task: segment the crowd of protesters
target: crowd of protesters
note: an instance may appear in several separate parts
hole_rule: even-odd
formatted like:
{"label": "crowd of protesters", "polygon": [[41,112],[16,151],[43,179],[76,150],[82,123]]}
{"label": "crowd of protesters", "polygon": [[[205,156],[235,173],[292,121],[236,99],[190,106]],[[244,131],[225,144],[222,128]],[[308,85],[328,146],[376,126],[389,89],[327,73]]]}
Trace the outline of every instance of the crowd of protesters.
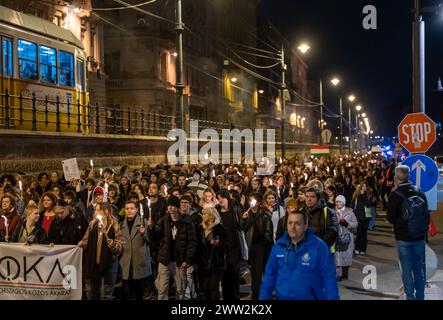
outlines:
{"label": "crowd of protesters", "polygon": [[206,165],[146,165],[136,170],[124,165],[117,171],[112,168],[85,168],[80,180],[66,181],[59,172],[41,173],[35,177],[20,173],[2,175],[0,183],[1,210],[0,229],[0,241],[55,245],[60,244],[78,245],[84,248],[83,261],[83,277],[85,299],[167,299],[172,296],[178,299],[240,300],[240,285],[244,275],[250,270],[252,299],[259,299],[263,276],[274,244],[287,235],[288,216],[297,212],[303,212],[307,226],[327,247],[335,261],[335,281],[348,280],[350,266],[355,255],[367,255],[367,232],[375,227],[377,203],[385,210],[388,197],[394,185],[394,160],[365,154],[351,156],[311,157],[305,159],[279,160],[272,175],[258,177],[256,164],[221,165],[210,163]]}

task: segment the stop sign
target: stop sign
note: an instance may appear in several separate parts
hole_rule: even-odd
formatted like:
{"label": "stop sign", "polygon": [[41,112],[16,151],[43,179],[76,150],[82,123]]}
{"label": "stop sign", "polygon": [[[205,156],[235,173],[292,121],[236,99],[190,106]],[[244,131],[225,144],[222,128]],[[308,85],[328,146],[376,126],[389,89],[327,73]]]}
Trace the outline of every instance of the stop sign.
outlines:
{"label": "stop sign", "polygon": [[436,127],[434,121],[427,116],[426,114],[422,113],[415,113],[411,114],[408,114],[400,124],[398,127],[398,131],[399,141],[402,146],[411,153],[425,153],[432,145],[436,140]]}

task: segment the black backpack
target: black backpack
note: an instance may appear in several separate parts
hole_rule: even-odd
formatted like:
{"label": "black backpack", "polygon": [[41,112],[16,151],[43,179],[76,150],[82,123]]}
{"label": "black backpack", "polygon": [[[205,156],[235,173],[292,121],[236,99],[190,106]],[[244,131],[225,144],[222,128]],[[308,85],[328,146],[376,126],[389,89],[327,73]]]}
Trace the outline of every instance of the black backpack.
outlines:
{"label": "black backpack", "polygon": [[408,197],[405,194],[398,190],[394,191],[403,199],[402,206],[402,210],[403,214],[402,219],[407,222],[408,230],[408,236],[412,239],[416,239],[425,236],[428,231],[429,227],[430,219],[430,215],[426,198],[424,194],[420,192],[414,187],[414,194]]}

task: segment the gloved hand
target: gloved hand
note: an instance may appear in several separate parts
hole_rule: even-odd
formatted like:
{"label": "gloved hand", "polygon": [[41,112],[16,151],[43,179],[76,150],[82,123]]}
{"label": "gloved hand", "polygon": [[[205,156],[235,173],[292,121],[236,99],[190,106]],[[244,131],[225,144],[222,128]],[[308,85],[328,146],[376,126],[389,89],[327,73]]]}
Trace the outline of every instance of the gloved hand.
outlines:
{"label": "gloved hand", "polygon": [[348,223],[345,219],[341,219],[339,222],[339,224],[345,227],[349,226],[348,225]]}

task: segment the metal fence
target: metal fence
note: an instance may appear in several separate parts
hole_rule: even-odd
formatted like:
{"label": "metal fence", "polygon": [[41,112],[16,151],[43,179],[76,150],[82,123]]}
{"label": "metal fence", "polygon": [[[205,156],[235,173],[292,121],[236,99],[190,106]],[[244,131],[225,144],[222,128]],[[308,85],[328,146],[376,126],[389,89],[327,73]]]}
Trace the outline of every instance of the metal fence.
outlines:
{"label": "metal fence", "polygon": [[[47,132],[68,132],[92,134],[116,134],[150,136],[166,136],[170,130],[176,128],[176,117],[167,115],[149,112],[143,107],[123,107],[119,105],[104,105],[83,103],[79,100],[75,101],[71,98],[62,99],[58,96],[52,97],[39,97],[33,92],[29,97],[21,94],[14,95],[5,90],[0,96],[0,129],[27,130]],[[223,129],[246,129],[246,127],[220,122],[196,119],[190,119],[198,121],[198,131],[206,129],[214,129],[220,134]],[[318,137],[299,133],[288,133],[287,138],[287,143],[314,143],[318,142]],[[262,128],[266,129],[276,129],[275,136],[276,142],[280,141],[280,128]],[[190,129],[190,120],[186,122],[186,127]]]}

